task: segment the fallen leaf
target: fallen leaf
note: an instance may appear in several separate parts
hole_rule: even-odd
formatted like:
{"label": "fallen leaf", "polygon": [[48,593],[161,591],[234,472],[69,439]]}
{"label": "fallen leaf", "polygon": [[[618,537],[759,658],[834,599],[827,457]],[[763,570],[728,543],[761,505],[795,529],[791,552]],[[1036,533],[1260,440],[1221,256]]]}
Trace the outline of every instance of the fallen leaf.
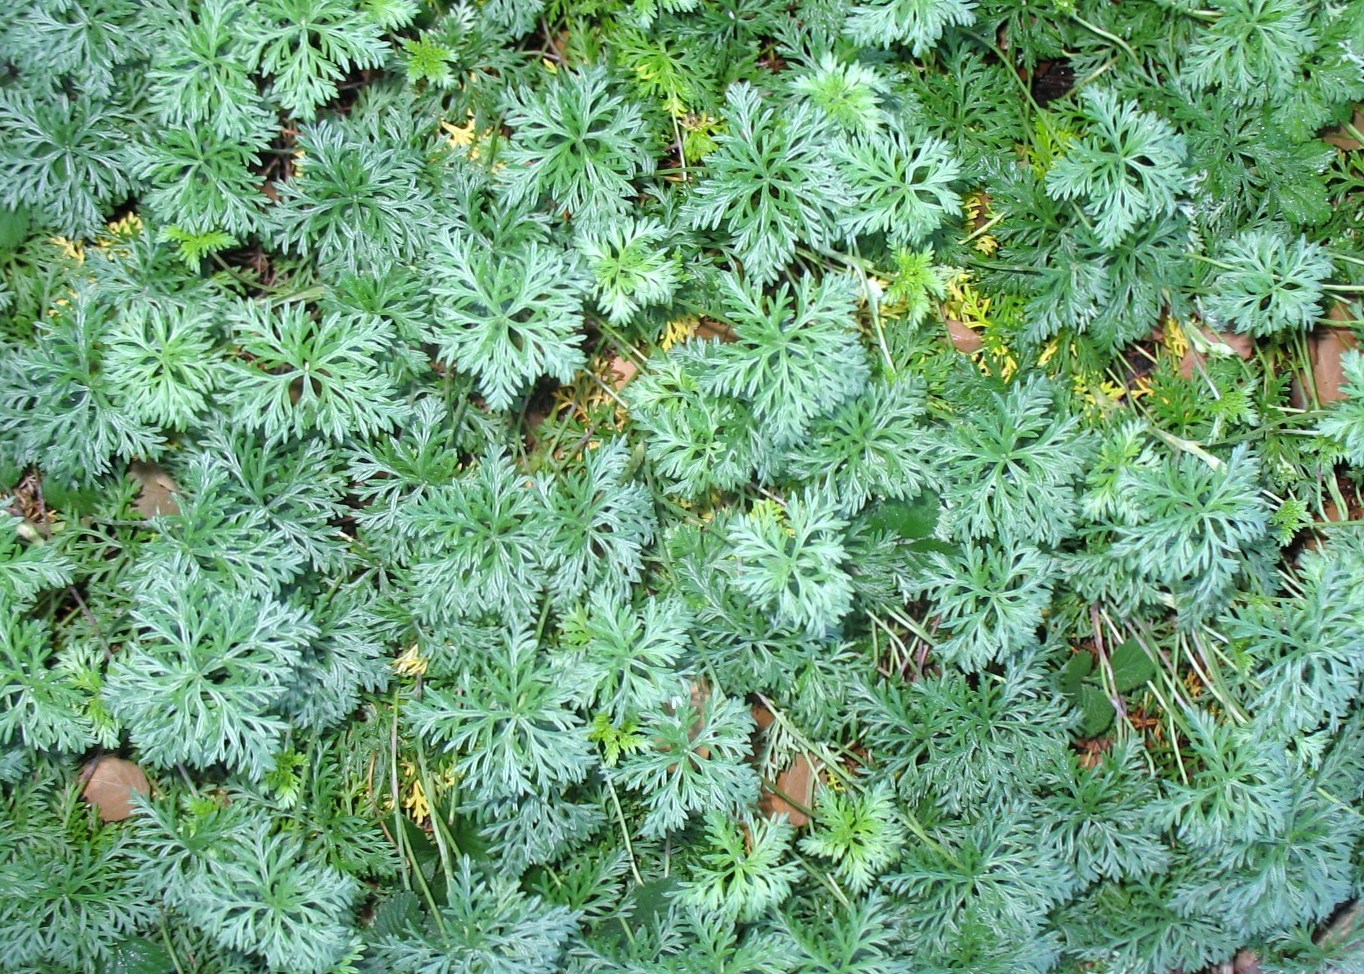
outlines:
{"label": "fallen leaf", "polygon": [[[1344,376],[1340,358],[1344,351],[1357,347],[1357,341],[1351,332],[1342,327],[1323,327],[1317,329],[1310,338],[1313,377],[1319,401],[1323,403],[1331,402],[1344,398],[1341,388]],[[1328,310],[1327,320],[1348,321],[1352,317],[1348,307],[1337,303]]]}
{"label": "fallen leaf", "polygon": [[695,331],[695,337],[704,340],[717,339],[723,343],[735,342],[737,338],[728,324],[716,320],[703,318],[699,323]]}
{"label": "fallen leaf", "polygon": [[763,789],[760,797],[759,808],[769,819],[784,814],[792,826],[799,828],[808,824],[809,816],[791,801],[807,809],[812,808],[817,775],[814,760],[810,755],[802,753],[796,755],[790,766],[780,773],[774,782],[775,790]]}
{"label": "fallen leaf", "polygon": [[614,388],[618,391],[631,381],[638,371],[638,366],[629,360],[620,356],[614,356],[609,363],[609,369],[615,377]]}
{"label": "fallen leaf", "polygon": [[121,758],[105,756],[97,759],[86,766],[82,774],[85,784],[82,794],[85,799],[97,808],[102,820],[106,822],[122,821],[132,814],[132,796],[134,792],[146,796],[150,794],[150,783],[142,769],[135,763]]}
{"label": "fallen leaf", "polygon": [[[1255,344],[1251,336],[1225,331],[1218,331],[1208,328],[1199,328],[1200,335],[1210,344],[1224,346],[1243,360],[1249,360],[1254,354]],[[1205,361],[1205,356],[1191,346],[1181,359],[1180,368],[1181,373],[1186,379],[1192,377],[1195,367]]]}
{"label": "fallen leaf", "polygon": [[949,319],[946,323],[950,339],[955,348],[962,353],[971,354],[983,348],[983,340],[976,331],[961,321]]}
{"label": "fallen leaf", "polygon": [[[1342,126],[1323,136],[1324,141],[1338,148],[1348,151],[1353,151],[1364,147]],[[1355,111],[1351,125],[1357,130],[1364,130],[1364,108]]]}
{"label": "fallen leaf", "polygon": [[159,464],[141,461],[133,461],[129,467],[129,473],[139,485],[139,494],[133,506],[136,511],[144,517],[167,516],[177,515],[181,512],[175,497],[181,489]]}

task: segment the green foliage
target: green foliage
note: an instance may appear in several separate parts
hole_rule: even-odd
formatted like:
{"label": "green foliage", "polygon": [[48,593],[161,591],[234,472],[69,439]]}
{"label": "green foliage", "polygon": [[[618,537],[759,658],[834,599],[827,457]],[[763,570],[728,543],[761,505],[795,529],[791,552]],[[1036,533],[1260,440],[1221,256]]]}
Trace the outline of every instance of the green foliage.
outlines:
{"label": "green foliage", "polygon": [[717,149],[707,157],[707,176],[685,203],[684,214],[693,226],[714,229],[724,227],[747,274],[758,283],[770,283],[794,254],[799,242],[820,249],[832,241],[835,224],[853,201],[835,162],[826,150],[829,131],[809,106],[799,105],[785,114],[763,104],[757,88],[741,83],[727,92],[728,129],[716,136]]}
{"label": "green foliage", "polygon": [[1245,447],[1236,449],[1227,461],[1214,465],[1197,456],[1184,455],[1147,467],[1133,465],[1123,472],[1122,492],[1125,498],[1110,555],[1122,560],[1135,574],[1169,594],[1185,620],[1196,619],[1213,610],[1224,598],[1242,567],[1241,557],[1267,536],[1268,508],[1255,489],[1259,464]]}
{"label": "green foliage", "polygon": [[1040,378],[1014,385],[1004,394],[993,391],[983,405],[952,423],[949,436],[942,442],[941,453],[953,477],[945,492],[953,534],[965,538],[1001,537],[1017,541],[1057,545],[1074,530],[1076,498],[1075,484],[1084,468],[1089,438],[1081,429],[1077,418],[1056,407],[1054,387]]}
{"label": "green foliage", "polygon": [[311,119],[318,106],[338,95],[338,84],[349,70],[380,67],[389,49],[382,39],[383,25],[369,12],[343,0],[265,0],[253,9],[253,59],[272,80],[271,95],[288,114]]}
{"label": "green foliage", "polygon": [[328,266],[337,265],[352,273],[378,262],[411,259],[426,241],[435,214],[421,190],[425,170],[419,153],[387,139],[374,140],[324,120],[300,133],[299,143],[303,156],[294,175],[279,191],[280,203],[271,209],[271,225],[281,248],[307,255],[319,255]]}
{"label": "green foliage", "polygon": [[1234,327],[1236,331],[1261,336],[1310,328],[1319,315],[1318,303],[1323,295],[1322,284],[1331,274],[1331,263],[1322,248],[1301,238],[1290,242],[1268,231],[1250,231],[1229,241],[1219,255],[1220,262],[1209,286],[1209,293],[1202,303],[1206,314],[1216,322]]}
{"label": "green foliage", "polygon": [[394,380],[374,361],[387,351],[393,338],[382,322],[371,317],[328,314],[317,320],[302,304],[292,303],[276,309],[253,302],[235,309],[235,338],[249,359],[234,364],[223,399],[247,418],[246,425],[273,439],[315,431],[337,440],[355,432],[363,436],[388,428],[400,415]]}
{"label": "green foliage", "polygon": [[743,808],[756,799],[757,779],[753,769],[742,761],[753,722],[743,706],[734,699],[710,697],[698,704],[687,697],[646,713],[641,729],[649,741],[649,747],[624,757],[612,776],[628,787],[642,791],[649,810],[640,827],[645,835],[657,836],[677,828],[700,811]]}
{"label": "green foliage", "polygon": [[1112,92],[1095,89],[1084,91],[1078,121],[1085,129],[1046,173],[1046,191],[1056,200],[1077,200],[1092,222],[1099,245],[1112,249],[1124,241],[1142,222],[1173,212],[1187,183],[1183,168],[1186,152],[1184,140],[1168,123],[1128,102],[1120,102]]}
{"label": "green foliage", "polygon": [[499,173],[513,201],[532,201],[543,195],[580,223],[592,226],[623,214],[633,179],[651,174],[655,165],[648,129],[638,105],[612,92],[604,69],[597,67],[582,71],[564,72],[538,93],[523,89],[509,95],[506,118],[515,135],[501,155],[507,167]]}
{"label": "green foliage", "polygon": [[814,494],[790,498],[784,511],[763,507],[743,515],[731,523],[728,540],[736,564],[734,586],[770,614],[778,625],[807,630],[818,635],[833,629],[850,608],[852,592],[850,580],[841,566],[847,555],[839,540],[839,533],[846,525],[826,499]]}
{"label": "green foliage", "polygon": [[1166,974],[1229,965],[1240,949],[1284,973],[1359,967],[1342,908],[1360,889],[1364,735],[1363,355],[1347,351],[1335,403],[1328,333],[1358,335],[1364,5],[1280,0],[1056,0],[468,0],[25,0],[0,6],[0,824],[0,943],[15,974],[911,974]]}
{"label": "green foliage", "polygon": [[749,402],[763,434],[777,445],[791,444],[804,436],[813,418],[833,410],[861,391],[868,376],[867,354],[857,339],[853,288],[849,280],[831,274],[814,284],[809,278],[798,281],[793,293],[785,284],[769,298],[751,283],[727,274],[720,279],[720,304],[716,315],[732,325],[737,342],[715,348],[701,381],[703,390]]}
{"label": "green foliage", "polygon": [[532,243],[499,254],[484,242],[463,234],[444,239],[435,245],[439,268],[434,289],[436,313],[427,330],[427,339],[436,345],[443,360],[475,375],[491,407],[507,409],[532,381],[544,374],[568,383],[585,361],[580,347],[581,303],[590,282],[572,253]]}
{"label": "green foliage", "polygon": [[1332,438],[1341,445],[1341,454],[1354,466],[1364,467],[1364,355],[1356,350],[1347,350],[1342,354],[1341,363],[1345,381],[1341,384],[1341,390],[1346,396],[1321,420],[1320,429],[1322,434]]}
{"label": "green foliage", "polygon": [[793,829],[784,818],[739,824],[734,822],[723,812],[711,812],[706,817],[706,847],[689,873],[690,878],[679,886],[679,900],[697,909],[721,916],[734,917],[743,922],[756,919],[785,900],[799,872],[797,863],[781,861],[790,845]]}
{"label": "green foliage", "polygon": [[0,163],[8,174],[0,191],[0,206],[10,209],[29,207],[38,221],[58,233],[75,237],[91,235],[100,227],[102,211],[120,201],[132,185],[123,139],[118,137],[119,107],[99,99],[28,93],[13,87],[0,93]]}
{"label": "green foliage", "polygon": [[947,27],[971,24],[975,19],[973,0],[865,0],[852,7],[846,30],[850,38],[860,45],[887,47],[894,43],[907,45],[916,58],[935,47]]}
{"label": "green foliage", "polygon": [[142,591],[135,617],[137,640],[110,668],[104,694],[111,713],[126,725],[146,761],[169,769],[181,762],[202,767],[220,761],[257,779],[271,769],[287,724],[273,711],[285,692],[302,647],[317,632],[304,612],[272,599],[258,599],[199,580],[185,582],[170,577]]}
{"label": "green foliage", "polygon": [[801,848],[808,853],[832,860],[836,876],[854,892],[863,892],[896,861],[906,840],[906,830],[899,819],[892,792],[883,785],[878,785],[862,796],[825,789],[820,792],[814,827],[801,841]]}
{"label": "green foliage", "polygon": [[655,219],[613,221],[602,228],[586,231],[579,237],[577,247],[586,260],[595,280],[597,302],[615,324],[628,322],[643,306],[667,302],[675,292],[679,277],[676,261],[666,253],[667,229]]}

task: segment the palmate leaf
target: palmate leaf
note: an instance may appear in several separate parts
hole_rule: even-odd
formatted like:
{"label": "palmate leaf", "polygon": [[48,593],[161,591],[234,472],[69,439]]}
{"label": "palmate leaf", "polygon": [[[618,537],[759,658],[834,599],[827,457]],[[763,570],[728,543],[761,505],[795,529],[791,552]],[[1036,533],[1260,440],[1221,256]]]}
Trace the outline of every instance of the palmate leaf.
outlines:
{"label": "palmate leaf", "polygon": [[655,518],[647,489],[626,476],[631,456],[625,439],[618,439],[587,452],[580,469],[558,478],[538,477],[535,483],[543,507],[547,549],[545,564],[550,574],[548,588],[559,604],[570,604],[592,590],[624,600],[631,584],[640,578],[645,549],[655,533]]}
{"label": "palmate leaf", "polygon": [[1281,98],[1302,82],[1302,68],[1305,57],[1315,46],[1316,38],[1309,25],[1309,8],[1292,0],[1214,0],[1212,6],[1217,14],[1197,37],[1185,56],[1182,80],[1196,87],[1217,88],[1222,97],[1244,103]]}
{"label": "palmate leaf", "polygon": [[255,23],[251,27],[256,59],[262,71],[273,78],[272,95],[288,114],[305,119],[312,117],[317,107],[337,95],[337,83],[352,69],[380,67],[390,48],[382,39],[382,29],[375,20],[345,0],[263,0],[251,10]]}
{"label": "palmate leaf", "polygon": [[415,555],[410,586],[416,616],[438,626],[469,616],[491,614],[509,623],[527,618],[545,582],[545,562],[556,553],[547,547],[551,536],[542,505],[528,481],[521,476],[507,457],[495,451],[485,454],[475,467],[453,482],[433,485],[402,507],[397,518],[398,529],[411,537]]}
{"label": "palmate leaf", "polygon": [[268,439],[299,437],[314,431],[337,441],[354,432],[365,436],[389,427],[404,413],[395,398],[396,382],[378,363],[394,342],[393,335],[378,318],[328,313],[317,319],[299,302],[276,309],[257,301],[239,304],[234,310],[235,338],[249,359],[233,363],[231,379],[222,398],[237,411],[246,427],[262,431]]}
{"label": "palmate leaf", "polygon": [[533,242],[498,252],[467,234],[454,234],[436,244],[435,312],[426,337],[437,346],[441,359],[473,374],[492,408],[507,409],[538,376],[549,375],[562,382],[570,382],[586,360],[581,348],[582,301],[591,281],[573,254]]}
{"label": "palmate leaf", "polygon": [[137,630],[137,642],[121,652],[109,671],[103,697],[112,714],[124,723],[143,761],[155,766],[173,768],[178,762],[204,768],[220,761],[256,780],[274,767],[274,754],[288,725],[274,711],[286,691],[302,648],[317,632],[304,610],[272,598],[254,596],[203,580],[164,577],[141,591],[134,614]]}
{"label": "palmate leaf", "polygon": [[1254,661],[1258,691],[1251,699],[1250,710],[1287,735],[1307,734],[1323,726],[1334,732],[1349,715],[1359,695],[1364,664],[1364,607],[1350,594],[1364,587],[1364,561],[1357,541],[1338,536],[1330,544],[1303,554],[1300,565],[1301,595],[1268,602],[1254,602],[1238,608],[1219,626]]}
{"label": "palmate leaf", "polygon": [[377,937],[373,953],[395,974],[553,974],[577,924],[577,914],[567,909],[547,904],[539,897],[525,894],[511,878],[501,875],[482,875],[467,856],[460,856],[447,904],[440,909],[441,922],[419,928],[413,923],[401,933]]}
{"label": "palmate leaf", "polygon": [[903,896],[918,927],[916,935],[932,951],[951,949],[956,938],[980,922],[1001,930],[1025,934],[1038,930],[1050,908],[1068,901],[1077,888],[1077,879],[1060,858],[1055,848],[1040,841],[1026,806],[1007,803],[971,820],[950,823],[935,830],[931,843],[915,842],[906,845],[896,872],[886,878],[886,886]]}
{"label": "palmate leaf", "polygon": [[913,590],[926,596],[939,616],[946,637],[935,648],[944,660],[969,671],[981,669],[995,661],[1008,658],[1036,644],[1043,615],[1051,601],[1051,591],[1057,572],[1052,560],[1032,546],[971,541],[950,554],[932,552],[927,559],[924,574],[911,582]]}
{"label": "palmate leaf", "polygon": [[897,810],[893,792],[884,782],[860,794],[824,787],[820,789],[813,827],[800,841],[802,851],[831,860],[837,877],[855,893],[863,893],[896,861],[907,836],[907,831]]}
{"label": "palmate leaf", "polygon": [[357,880],[307,853],[297,833],[272,832],[264,821],[236,841],[240,846],[216,864],[203,868],[182,901],[183,909],[207,929],[216,942],[233,949],[263,956],[273,968],[309,974],[330,972],[352,945],[351,910],[359,892]]}
{"label": "palmate leaf", "polygon": [[1319,304],[1324,295],[1323,285],[1333,273],[1332,261],[1323,248],[1300,237],[1288,239],[1282,234],[1264,230],[1250,230],[1228,241],[1218,252],[1218,263],[1201,304],[1209,320],[1242,333],[1263,337],[1288,332],[1298,332],[1311,328],[1320,315]]}
{"label": "palmate leaf", "polygon": [[604,227],[595,227],[578,235],[577,245],[595,279],[597,303],[617,325],[629,321],[642,306],[667,302],[673,295],[681,277],[676,259],[667,252],[668,232],[660,222],[652,219],[612,221]]}
{"label": "palmate leaf", "polygon": [[890,88],[888,80],[870,66],[859,62],[847,63],[841,61],[831,53],[824,53],[818,61],[799,73],[791,83],[792,90],[815,105],[838,127],[851,135],[875,136],[890,120],[884,107]]}
{"label": "palmate leaf", "polygon": [[771,282],[794,254],[798,242],[821,248],[833,239],[839,219],[855,201],[827,149],[829,129],[812,106],[801,105],[784,114],[764,104],[758,90],[744,83],[732,86],[727,95],[728,129],[715,137],[719,148],[707,157],[707,174],[683,207],[683,215],[694,227],[725,228],[747,275],[758,284]]}
{"label": "palmate leaf", "polygon": [[167,125],[193,130],[202,126],[221,139],[257,147],[267,142],[275,123],[252,79],[252,21],[246,0],[205,0],[191,11],[166,3],[159,11],[160,29],[151,50],[149,97],[159,119]]}
{"label": "palmate leaf", "polygon": [[633,721],[641,712],[661,706],[672,693],[673,667],[687,648],[692,616],[680,598],[649,598],[638,610],[611,598],[607,592],[593,591],[586,605],[567,615],[562,623],[563,645],[572,655],[564,668],[578,678],[574,696],[581,703],[607,715],[617,727]]}
{"label": "palmate leaf", "polygon": [[1079,119],[1087,131],[1068,146],[1046,176],[1046,190],[1055,200],[1078,200],[1093,223],[1097,239],[1103,247],[1115,248],[1144,220],[1172,213],[1188,185],[1184,167],[1186,149],[1183,137],[1166,121],[1107,91],[1086,88],[1081,94],[1082,104]]}
{"label": "palmate leaf", "polygon": [[853,281],[846,277],[831,274],[817,280],[802,276],[793,290],[784,282],[774,295],[767,296],[751,281],[729,274],[721,276],[718,317],[732,325],[738,341],[718,346],[710,356],[709,369],[698,377],[702,388],[711,393],[734,397],[752,403],[754,415],[774,446],[787,446],[802,437],[816,417],[831,411],[862,391],[870,373],[866,353],[860,342]]}
{"label": "palmate leaf", "polygon": [[983,675],[974,687],[969,676],[952,668],[905,686],[878,683],[860,688],[858,721],[864,732],[860,738],[889,779],[896,780],[900,794],[914,801],[928,800],[953,813],[1000,804],[1036,787],[1043,772],[1064,756],[1068,729],[1074,719],[1040,672],[1036,658],[1025,653],[1007,667],[1005,676]]}
{"label": "palmate leaf", "polygon": [[163,304],[132,305],[119,315],[107,339],[105,362],[115,397],[142,422],[159,427],[184,429],[198,423],[208,409],[212,394],[230,373],[218,341],[220,306],[206,302],[193,305]]}
{"label": "palmate leaf", "polygon": [[303,153],[293,177],[280,185],[278,203],[269,210],[268,226],[283,248],[318,259],[326,265],[354,275],[373,266],[411,259],[424,244],[436,217],[424,181],[424,162],[420,154],[392,139],[371,139],[352,127],[324,120],[301,131],[298,144]]}
{"label": "palmate leaf", "polygon": [[733,585],[766,611],[778,625],[804,630],[818,637],[832,632],[852,605],[852,583],[842,564],[847,557],[841,534],[847,526],[828,497],[813,493],[788,498],[784,512],[767,508],[754,510],[735,519],[729,527],[727,538],[734,565]]}
{"label": "palmate leaf", "polygon": [[0,205],[8,209],[30,207],[38,221],[56,232],[74,238],[93,236],[103,227],[103,213],[120,201],[131,187],[126,156],[125,140],[120,131],[129,121],[118,106],[93,97],[69,98],[65,95],[34,95],[20,89],[8,88],[0,92],[0,166],[8,175],[0,183]]}
{"label": "palmate leaf", "polygon": [[1058,849],[1084,884],[1103,878],[1114,880],[1139,877],[1161,872],[1168,866],[1171,856],[1155,818],[1158,793],[1156,782],[1147,776],[1138,746],[1129,742],[1117,746],[1093,767],[1086,767],[1071,754],[1046,773],[1047,789],[1039,801],[1046,814],[1038,815],[1041,841]]}
{"label": "palmate leaf", "polygon": [[90,698],[59,665],[54,653],[52,633],[46,625],[16,615],[0,620],[0,743],[20,742],[29,748],[40,751],[50,750],[80,752],[92,744],[93,728],[87,712]]}
{"label": "palmate leaf", "polygon": [[896,381],[872,380],[859,396],[848,400],[834,412],[815,421],[806,436],[791,446],[785,458],[784,472],[799,479],[811,481],[838,498],[842,512],[851,515],[862,509],[873,497],[900,499],[917,496],[928,486],[937,484],[938,474],[928,460],[936,447],[936,433],[926,423],[926,388],[920,380],[912,377]]}
{"label": "palmate leaf", "polygon": [[507,165],[498,172],[513,202],[548,197],[556,207],[571,214],[575,222],[594,227],[622,214],[635,177],[651,174],[655,166],[653,137],[638,104],[612,91],[605,68],[594,66],[581,71],[561,71],[542,91],[516,90],[509,95],[506,121],[515,135],[500,157]]}
{"label": "palmate leaf", "polygon": [[15,613],[28,608],[43,590],[63,588],[71,583],[76,563],[54,543],[30,543],[20,534],[23,520],[0,509],[0,598]]}
{"label": "palmate leaf", "polygon": [[903,950],[902,935],[897,927],[898,911],[891,898],[877,890],[855,899],[845,908],[828,917],[811,918],[793,915],[785,920],[785,928],[799,949],[802,958],[794,970],[802,974],[912,974],[916,969]]}
{"label": "palmate leaf", "polygon": [[13,792],[16,800],[38,806],[24,811],[16,818],[9,809],[4,819],[9,841],[0,850],[0,883],[8,894],[0,900],[0,937],[6,945],[6,969],[34,973],[104,971],[114,944],[153,923],[158,910],[153,904],[157,887],[138,871],[125,834],[116,829],[92,829],[85,821],[73,794],[55,808],[47,803],[57,790],[35,789],[33,777]]}
{"label": "palmate leaf", "polygon": [[1341,387],[1344,398],[1332,406],[1319,425],[1320,432],[1337,444],[1341,456],[1356,467],[1364,468],[1364,355],[1354,349],[1348,349],[1341,355],[1341,365],[1344,377]]}
{"label": "palmate leaf", "polygon": [[679,885],[678,899],[697,909],[746,922],[754,921],[776,907],[789,896],[794,882],[799,875],[799,865],[783,860],[792,839],[793,828],[785,817],[736,822],[722,811],[713,811],[706,816],[706,850],[692,866],[688,879]]}
{"label": "palmate leaf", "polygon": [[703,380],[721,351],[717,342],[688,341],[651,360],[648,369],[627,386],[623,395],[630,409],[633,426],[647,433],[646,452],[665,492],[687,499],[702,497],[714,489],[729,490],[750,479],[763,449],[752,412],[743,402],[702,390]]}
{"label": "palmate leaf", "polygon": [[1017,542],[1056,545],[1074,530],[1076,506],[1075,484],[1083,472],[1091,438],[1081,430],[1077,418],[1056,407],[1054,387],[1042,377],[1034,377],[1014,385],[1005,393],[993,393],[985,405],[953,423],[941,447],[952,480],[943,496],[948,503],[948,520],[955,534],[965,538],[1005,537]]}
{"label": "palmate leaf", "polygon": [[648,836],[660,836],[679,828],[698,813],[718,809],[735,811],[748,806],[757,799],[758,778],[745,759],[754,722],[748,708],[740,700],[712,695],[698,703],[688,695],[669,708],[657,708],[646,716],[642,729],[651,746],[623,756],[617,768],[607,770],[611,778],[641,792],[648,809],[640,830]]}
{"label": "palmate leaf", "polygon": [[422,739],[456,753],[456,766],[464,780],[483,801],[551,795],[582,779],[588,771],[590,747],[580,717],[569,707],[574,687],[537,656],[535,644],[522,637],[512,637],[503,645],[486,647],[477,659],[468,660],[457,688],[427,687],[422,697],[406,706],[406,717]]}
{"label": "palmate leaf", "polygon": [[858,202],[845,212],[840,225],[849,238],[871,232],[883,232],[894,245],[916,245],[961,209],[961,198],[951,187],[960,174],[960,166],[944,140],[910,132],[896,125],[882,132],[839,140],[836,145],[839,167]]}
{"label": "palmate leaf", "polygon": [[259,156],[252,145],[219,137],[208,130],[196,127],[157,132],[153,140],[135,145],[129,153],[131,169],[151,186],[142,199],[160,223],[175,225],[188,233],[204,233],[216,230],[243,236],[255,230],[265,197],[260,190],[260,177],[250,168],[259,164]]}
{"label": "palmate leaf", "polygon": [[86,483],[109,471],[115,461],[158,455],[163,441],[159,431],[144,420],[133,407],[120,402],[113,380],[103,361],[114,312],[96,287],[81,287],[37,327],[33,346],[12,345],[0,350],[0,438],[4,439],[4,454],[11,463],[40,464],[55,483]]}
{"label": "palmate leaf", "polygon": [[858,44],[885,48],[897,43],[907,45],[914,57],[920,57],[936,45],[947,27],[971,24],[975,18],[975,0],[862,0],[852,6],[845,31]]}
{"label": "palmate leaf", "polygon": [[1215,467],[1199,457],[1183,454],[1148,467],[1128,467],[1122,474],[1121,483],[1125,501],[1111,551],[1135,574],[1168,589],[1186,625],[1212,612],[1226,596],[1242,568],[1244,556],[1268,535],[1268,507],[1258,490],[1259,461],[1244,444],[1235,449],[1228,460]]}

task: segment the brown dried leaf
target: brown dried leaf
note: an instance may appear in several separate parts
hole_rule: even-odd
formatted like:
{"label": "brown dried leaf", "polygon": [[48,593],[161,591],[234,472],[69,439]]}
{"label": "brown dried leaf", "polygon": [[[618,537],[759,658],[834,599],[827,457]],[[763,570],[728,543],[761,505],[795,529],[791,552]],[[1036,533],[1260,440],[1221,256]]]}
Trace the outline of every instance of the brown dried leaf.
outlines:
{"label": "brown dried leaf", "polygon": [[[1215,345],[1225,345],[1243,359],[1248,360],[1255,352],[1255,339],[1247,334],[1238,334],[1234,331],[1215,331],[1209,327],[1200,327],[1199,332],[1204,339]],[[1190,347],[1180,362],[1180,373],[1186,379],[1193,379],[1193,370],[1203,364],[1204,354]]]}
{"label": "brown dried leaf", "polygon": [[[1357,341],[1351,332],[1342,327],[1323,327],[1316,330],[1310,338],[1313,376],[1319,402],[1326,403],[1344,398],[1341,388],[1344,377],[1341,361],[1342,352],[1357,347]],[[1349,308],[1335,303],[1327,312],[1327,320],[1346,321],[1351,319]]]}
{"label": "brown dried leaf", "polygon": [[959,351],[966,354],[971,354],[983,348],[983,340],[976,331],[961,321],[949,319],[946,323],[950,339],[954,347]]}
{"label": "brown dried leaf", "polygon": [[[760,797],[759,807],[762,813],[770,818],[785,814],[792,826],[799,828],[808,824],[809,816],[791,801],[807,809],[812,808],[815,788],[818,777],[813,757],[804,753],[796,754],[790,766],[778,775],[774,783],[775,791],[764,788]],[[789,796],[790,802],[782,795]]]}
{"label": "brown dried leaf", "polygon": [[[1216,331],[1210,328],[1199,328],[1201,335],[1208,343],[1224,345],[1243,360],[1248,360],[1253,356],[1255,348],[1254,339],[1250,336],[1227,331]],[[1205,356],[1191,346],[1181,359],[1180,368],[1181,374],[1186,378],[1192,378],[1195,367],[1205,361]]]}
{"label": "brown dried leaf", "polygon": [[632,380],[639,370],[637,366],[629,360],[620,356],[613,356],[609,363],[610,372],[616,377],[613,383],[615,389],[619,391]]}
{"label": "brown dried leaf", "polygon": [[144,517],[165,516],[177,515],[181,512],[175,497],[181,489],[159,464],[141,461],[133,461],[129,468],[129,473],[140,486],[139,494],[133,506],[136,511]]}
{"label": "brown dried leaf", "polygon": [[142,769],[135,763],[121,758],[104,756],[87,765],[83,773],[85,784],[82,794],[87,801],[96,806],[102,820],[106,822],[122,821],[132,814],[132,796],[134,792],[145,796],[150,794],[150,783]]}
{"label": "brown dried leaf", "polygon": [[[1324,141],[1338,148],[1348,151],[1353,151],[1364,147],[1342,126],[1323,136]],[[1357,130],[1364,130],[1364,109],[1359,109],[1354,112],[1352,124]]]}

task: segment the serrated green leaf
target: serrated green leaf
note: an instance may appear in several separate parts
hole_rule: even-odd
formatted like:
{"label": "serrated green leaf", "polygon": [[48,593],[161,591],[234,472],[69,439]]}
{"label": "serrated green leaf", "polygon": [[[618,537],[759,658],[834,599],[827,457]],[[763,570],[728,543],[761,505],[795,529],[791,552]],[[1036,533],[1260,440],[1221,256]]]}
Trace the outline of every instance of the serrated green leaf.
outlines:
{"label": "serrated green leaf", "polygon": [[1111,653],[1110,660],[1115,686],[1119,693],[1127,693],[1143,685],[1155,675],[1156,669],[1154,662],[1142,646],[1135,640],[1127,640]]}
{"label": "serrated green leaf", "polygon": [[143,937],[132,937],[124,940],[114,946],[101,968],[101,974],[174,974],[176,967],[172,958],[162,945]]}
{"label": "serrated green leaf", "polygon": [[1112,703],[1100,688],[1088,683],[1083,683],[1072,699],[1081,712],[1081,721],[1077,731],[1081,738],[1095,738],[1111,727],[1116,716],[1116,712]]}
{"label": "serrated green leaf", "polygon": [[1067,695],[1073,697],[1078,693],[1083,680],[1093,672],[1094,658],[1088,652],[1083,652],[1072,655],[1061,669],[1058,680],[1061,691]]}

